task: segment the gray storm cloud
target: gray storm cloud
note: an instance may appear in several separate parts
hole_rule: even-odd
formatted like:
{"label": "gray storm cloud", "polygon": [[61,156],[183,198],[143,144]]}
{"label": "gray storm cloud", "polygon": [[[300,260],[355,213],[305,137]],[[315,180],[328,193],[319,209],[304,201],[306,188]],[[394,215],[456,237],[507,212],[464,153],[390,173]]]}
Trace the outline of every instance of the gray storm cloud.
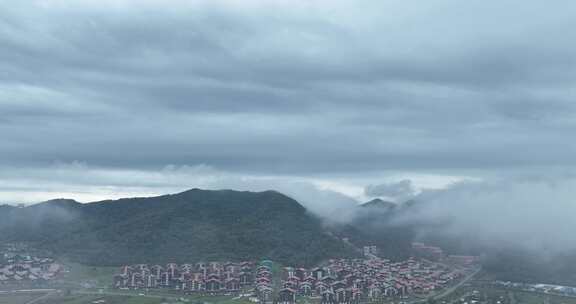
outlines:
{"label": "gray storm cloud", "polygon": [[574,69],[576,58],[573,29],[576,6],[572,1],[558,1],[553,4],[512,0],[500,1],[496,8],[485,1],[376,1],[359,4],[355,1],[181,1],[169,5],[162,1],[30,1],[0,4],[0,137],[0,164],[31,168],[56,161],[71,162],[78,160],[99,166],[132,169],[158,168],[168,164],[187,165],[203,163],[230,171],[301,175],[398,170],[496,170],[500,168],[517,169],[527,164],[575,166],[571,136],[574,131]]}
{"label": "gray storm cloud", "polygon": [[[303,0],[189,1],[0,1],[0,199],[7,202],[34,202],[65,196],[83,201],[178,192],[192,187],[258,190],[277,189],[303,202],[312,212],[343,221],[353,219],[356,201],[338,189],[320,189],[313,180],[328,182],[347,180],[353,187],[366,187],[366,196],[388,196],[400,200],[413,196],[416,185],[382,183],[382,177],[392,172],[483,178],[535,168],[544,173],[558,167],[575,169],[576,95],[576,2],[568,0],[550,2],[510,0],[494,2],[477,0],[381,1],[307,1]],[[574,243],[564,231],[574,228],[567,217],[575,209],[569,204],[572,182],[566,179],[555,186],[542,182],[526,181],[459,185],[437,194],[415,218],[427,220],[449,218],[454,232],[477,234],[486,239],[513,240],[530,247],[560,247]]]}

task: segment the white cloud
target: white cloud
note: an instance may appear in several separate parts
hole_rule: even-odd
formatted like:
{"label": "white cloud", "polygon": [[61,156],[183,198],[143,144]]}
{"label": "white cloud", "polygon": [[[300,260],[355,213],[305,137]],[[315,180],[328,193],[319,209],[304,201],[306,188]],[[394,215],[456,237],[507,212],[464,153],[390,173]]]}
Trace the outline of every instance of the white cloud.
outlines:
{"label": "white cloud", "polygon": [[420,209],[406,216],[402,221],[414,221],[434,223],[444,223],[439,232],[449,236],[457,236],[463,239],[501,248],[513,247],[526,249],[543,254],[563,252],[576,249],[572,231],[576,228],[576,223],[571,219],[576,212],[576,180],[574,176],[552,177],[540,174],[533,176],[510,176],[478,182],[461,182],[443,190],[425,191],[417,200],[421,201]]}

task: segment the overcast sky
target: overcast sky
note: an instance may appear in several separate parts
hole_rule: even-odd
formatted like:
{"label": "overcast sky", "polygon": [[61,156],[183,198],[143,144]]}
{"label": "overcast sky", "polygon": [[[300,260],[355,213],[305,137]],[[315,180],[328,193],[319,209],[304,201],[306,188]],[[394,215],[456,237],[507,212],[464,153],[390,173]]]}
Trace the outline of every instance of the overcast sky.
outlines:
{"label": "overcast sky", "polygon": [[399,187],[411,193],[423,188],[438,188],[463,179],[484,179],[494,176],[566,172],[576,166],[576,5],[575,1],[397,0],[363,1],[316,0],[96,1],[0,1],[0,202],[29,202],[66,196],[86,201],[112,197],[166,193],[195,187],[277,188],[295,184],[331,190],[359,199],[399,192]]}

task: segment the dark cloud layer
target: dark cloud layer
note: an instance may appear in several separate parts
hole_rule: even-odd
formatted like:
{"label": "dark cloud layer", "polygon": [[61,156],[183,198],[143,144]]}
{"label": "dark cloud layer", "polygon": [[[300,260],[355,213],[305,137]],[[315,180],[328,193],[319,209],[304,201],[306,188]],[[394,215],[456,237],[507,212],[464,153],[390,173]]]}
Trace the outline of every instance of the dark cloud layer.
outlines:
{"label": "dark cloud layer", "polygon": [[359,175],[393,171],[432,172],[454,175],[472,171],[485,175],[534,167],[575,167],[573,134],[576,129],[576,73],[575,5],[571,0],[554,2],[506,0],[501,2],[436,0],[430,1],[256,1],[36,1],[0,2],[0,166],[19,172],[32,168],[49,168],[55,162],[81,162],[117,170],[157,170],[169,164],[182,165],[206,164],[235,174],[313,176]]}

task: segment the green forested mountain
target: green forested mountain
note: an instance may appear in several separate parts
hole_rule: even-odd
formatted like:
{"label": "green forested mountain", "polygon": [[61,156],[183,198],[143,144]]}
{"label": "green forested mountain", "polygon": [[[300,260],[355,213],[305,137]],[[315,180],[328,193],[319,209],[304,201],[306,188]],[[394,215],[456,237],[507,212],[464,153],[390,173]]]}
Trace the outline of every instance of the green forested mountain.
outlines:
{"label": "green forested mountain", "polygon": [[97,265],[114,265],[126,263],[178,262],[204,260],[238,260],[268,258],[288,264],[311,265],[331,257],[352,256],[356,254],[353,248],[325,231],[319,219],[309,214],[306,209],[293,199],[274,191],[258,192],[241,192],[228,190],[212,191],[195,189],[181,193],[156,197],[124,199],[83,204],[68,200],[55,200],[23,208],[8,208],[0,211],[0,241],[27,241],[79,262]]}

